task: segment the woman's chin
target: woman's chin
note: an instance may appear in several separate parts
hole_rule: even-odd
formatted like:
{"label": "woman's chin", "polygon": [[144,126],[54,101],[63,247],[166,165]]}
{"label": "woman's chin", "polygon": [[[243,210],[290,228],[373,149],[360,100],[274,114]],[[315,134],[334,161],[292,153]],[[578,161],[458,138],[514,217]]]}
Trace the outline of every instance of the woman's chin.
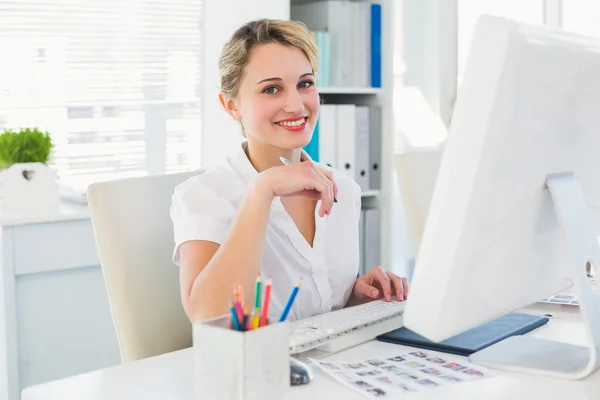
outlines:
{"label": "woman's chin", "polygon": [[289,132],[284,136],[282,136],[280,141],[282,144],[281,148],[294,149],[301,148],[306,146],[310,142],[312,138],[312,132],[308,131],[303,131],[299,132]]}

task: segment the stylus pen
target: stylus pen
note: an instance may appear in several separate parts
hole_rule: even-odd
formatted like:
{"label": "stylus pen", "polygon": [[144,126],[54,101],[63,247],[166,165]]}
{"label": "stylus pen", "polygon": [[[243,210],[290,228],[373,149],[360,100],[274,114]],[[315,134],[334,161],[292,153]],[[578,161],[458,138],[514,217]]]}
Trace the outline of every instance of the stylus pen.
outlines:
{"label": "stylus pen", "polygon": [[285,321],[297,294],[302,281],[302,279],[300,279],[296,284],[286,304],[279,320],[279,322],[281,322]]}
{"label": "stylus pen", "polygon": [[[286,165],[291,165],[292,163],[291,161],[284,157],[280,157],[280,160]],[[338,202],[335,196],[334,198],[334,202],[336,203]]]}

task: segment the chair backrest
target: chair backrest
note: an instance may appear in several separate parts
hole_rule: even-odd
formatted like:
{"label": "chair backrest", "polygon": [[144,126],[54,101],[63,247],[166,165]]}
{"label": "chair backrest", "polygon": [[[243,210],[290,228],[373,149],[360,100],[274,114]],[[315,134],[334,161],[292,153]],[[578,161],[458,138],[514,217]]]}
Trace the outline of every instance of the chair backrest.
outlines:
{"label": "chair backrest", "polygon": [[179,269],[171,262],[174,248],[173,229],[170,214],[171,197],[176,186],[191,177],[200,174],[201,170],[167,175],[158,175],[95,183],[89,186],[87,194],[98,254],[108,294],[113,319],[123,362],[128,362],[186,348],[192,346],[192,326],[183,309],[179,285]]}
{"label": "chair backrest", "polygon": [[417,256],[419,247],[437,176],[443,150],[435,148],[436,149],[425,149],[413,150],[401,153],[395,155],[395,164],[396,174],[402,199],[404,204],[404,208],[410,229],[413,246],[414,256]]}

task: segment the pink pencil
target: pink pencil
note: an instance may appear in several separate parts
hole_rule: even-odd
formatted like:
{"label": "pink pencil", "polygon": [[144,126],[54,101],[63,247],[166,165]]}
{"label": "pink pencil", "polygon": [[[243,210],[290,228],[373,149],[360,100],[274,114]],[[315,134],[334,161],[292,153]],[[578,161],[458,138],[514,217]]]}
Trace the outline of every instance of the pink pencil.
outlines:
{"label": "pink pencil", "polygon": [[265,286],[265,294],[263,306],[262,310],[262,314],[260,324],[261,327],[267,325],[268,311],[269,306],[271,289],[272,285],[272,280],[273,279],[269,278],[268,279]]}

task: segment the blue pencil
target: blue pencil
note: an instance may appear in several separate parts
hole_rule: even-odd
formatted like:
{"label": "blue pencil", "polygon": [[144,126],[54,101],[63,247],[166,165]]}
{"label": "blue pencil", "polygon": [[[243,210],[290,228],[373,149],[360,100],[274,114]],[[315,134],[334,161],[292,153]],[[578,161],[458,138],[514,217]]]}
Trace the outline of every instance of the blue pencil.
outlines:
{"label": "blue pencil", "polygon": [[300,287],[302,280],[300,279],[296,284],[284,308],[280,318],[278,322],[282,322],[286,319],[289,312]]}
{"label": "blue pencil", "polygon": [[241,330],[239,321],[238,320],[237,311],[235,307],[236,306],[231,305],[231,301],[230,304],[230,308],[232,316],[232,320],[235,330],[241,331],[239,330]]}

